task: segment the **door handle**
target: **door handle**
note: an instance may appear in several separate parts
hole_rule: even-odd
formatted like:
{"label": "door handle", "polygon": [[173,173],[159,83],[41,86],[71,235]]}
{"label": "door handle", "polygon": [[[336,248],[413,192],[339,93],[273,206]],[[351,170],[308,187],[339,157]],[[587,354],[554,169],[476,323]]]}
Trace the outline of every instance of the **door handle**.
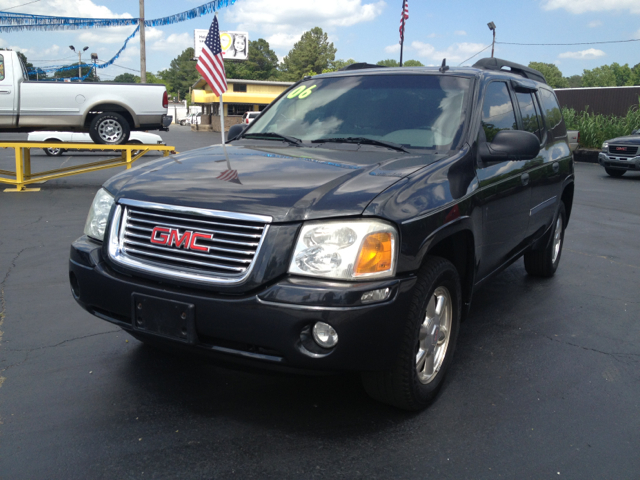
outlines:
{"label": "door handle", "polygon": [[521,175],[521,179],[522,185],[527,186],[529,182],[530,177],[528,173],[525,173]]}
{"label": "door handle", "polygon": [[9,94],[12,92],[9,90],[0,90],[0,94]]}
{"label": "door handle", "polygon": [[559,163],[557,162],[553,162],[552,167],[554,173],[558,173],[559,171]]}

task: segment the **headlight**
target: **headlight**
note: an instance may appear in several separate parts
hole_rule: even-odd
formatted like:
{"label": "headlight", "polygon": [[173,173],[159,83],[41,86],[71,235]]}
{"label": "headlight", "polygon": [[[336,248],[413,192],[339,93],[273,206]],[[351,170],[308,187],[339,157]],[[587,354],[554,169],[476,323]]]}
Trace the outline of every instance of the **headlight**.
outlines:
{"label": "headlight", "polygon": [[304,225],[299,235],[291,263],[288,272],[295,274],[343,280],[353,280],[372,277],[389,277],[395,274],[396,248],[398,234],[393,226],[378,220],[311,223]]}
{"label": "headlight", "polygon": [[605,150],[609,149],[608,148],[608,142],[604,142],[602,145],[602,149]]}
{"label": "headlight", "polygon": [[96,194],[89,212],[84,229],[84,233],[88,236],[101,241],[104,239],[104,235],[110,211],[114,203],[114,197],[105,190],[101,188]]}

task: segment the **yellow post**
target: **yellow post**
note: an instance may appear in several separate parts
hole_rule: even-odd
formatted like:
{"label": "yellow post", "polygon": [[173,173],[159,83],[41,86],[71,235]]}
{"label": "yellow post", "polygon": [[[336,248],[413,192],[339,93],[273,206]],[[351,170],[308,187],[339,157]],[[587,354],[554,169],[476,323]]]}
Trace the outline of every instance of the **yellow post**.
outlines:
{"label": "yellow post", "polygon": [[3,191],[8,192],[40,191],[40,188],[26,188],[25,181],[25,169],[29,177],[31,175],[30,160],[30,152],[28,147],[14,146],[15,153],[16,167],[16,188],[8,188]]}
{"label": "yellow post", "polygon": [[126,162],[127,164],[126,169],[130,169],[132,165],[132,162],[131,149],[127,148],[126,149],[124,153],[126,152]]}

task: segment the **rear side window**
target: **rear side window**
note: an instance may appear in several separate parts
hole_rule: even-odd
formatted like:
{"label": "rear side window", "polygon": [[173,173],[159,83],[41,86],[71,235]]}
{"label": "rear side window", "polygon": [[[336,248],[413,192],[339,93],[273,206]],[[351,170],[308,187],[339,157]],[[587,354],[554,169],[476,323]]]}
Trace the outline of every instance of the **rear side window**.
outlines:
{"label": "rear side window", "polygon": [[3,80],[4,80],[5,76],[4,59],[3,55],[0,55],[0,81]]}
{"label": "rear side window", "polygon": [[536,135],[540,141],[542,141],[543,135],[543,124],[539,114],[535,99],[531,93],[517,93],[516,95],[521,113],[523,125],[523,130],[530,132]]}
{"label": "rear side window", "polygon": [[485,95],[482,114],[482,125],[487,142],[491,142],[499,131],[504,130],[512,130],[517,128],[515,113],[507,85],[503,82],[494,82],[489,84],[486,90]]}
{"label": "rear side window", "polygon": [[541,87],[539,93],[544,117],[548,130],[553,138],[557,138],[566,137],[566,129],[561,112],[561,111],[554,93]]}

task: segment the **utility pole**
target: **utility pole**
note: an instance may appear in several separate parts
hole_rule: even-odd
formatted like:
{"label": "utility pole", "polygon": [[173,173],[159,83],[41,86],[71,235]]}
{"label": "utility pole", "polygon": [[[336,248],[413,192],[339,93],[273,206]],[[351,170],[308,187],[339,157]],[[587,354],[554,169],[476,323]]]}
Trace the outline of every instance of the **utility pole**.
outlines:
{"label": "utility pole", "polygon": [[145,17],[144,8],[144,0],[139,0],[140,10],[140,63],[141,83],[144,84],[146,83],[146,59],[145,36],[145,26],[144,22]]}

